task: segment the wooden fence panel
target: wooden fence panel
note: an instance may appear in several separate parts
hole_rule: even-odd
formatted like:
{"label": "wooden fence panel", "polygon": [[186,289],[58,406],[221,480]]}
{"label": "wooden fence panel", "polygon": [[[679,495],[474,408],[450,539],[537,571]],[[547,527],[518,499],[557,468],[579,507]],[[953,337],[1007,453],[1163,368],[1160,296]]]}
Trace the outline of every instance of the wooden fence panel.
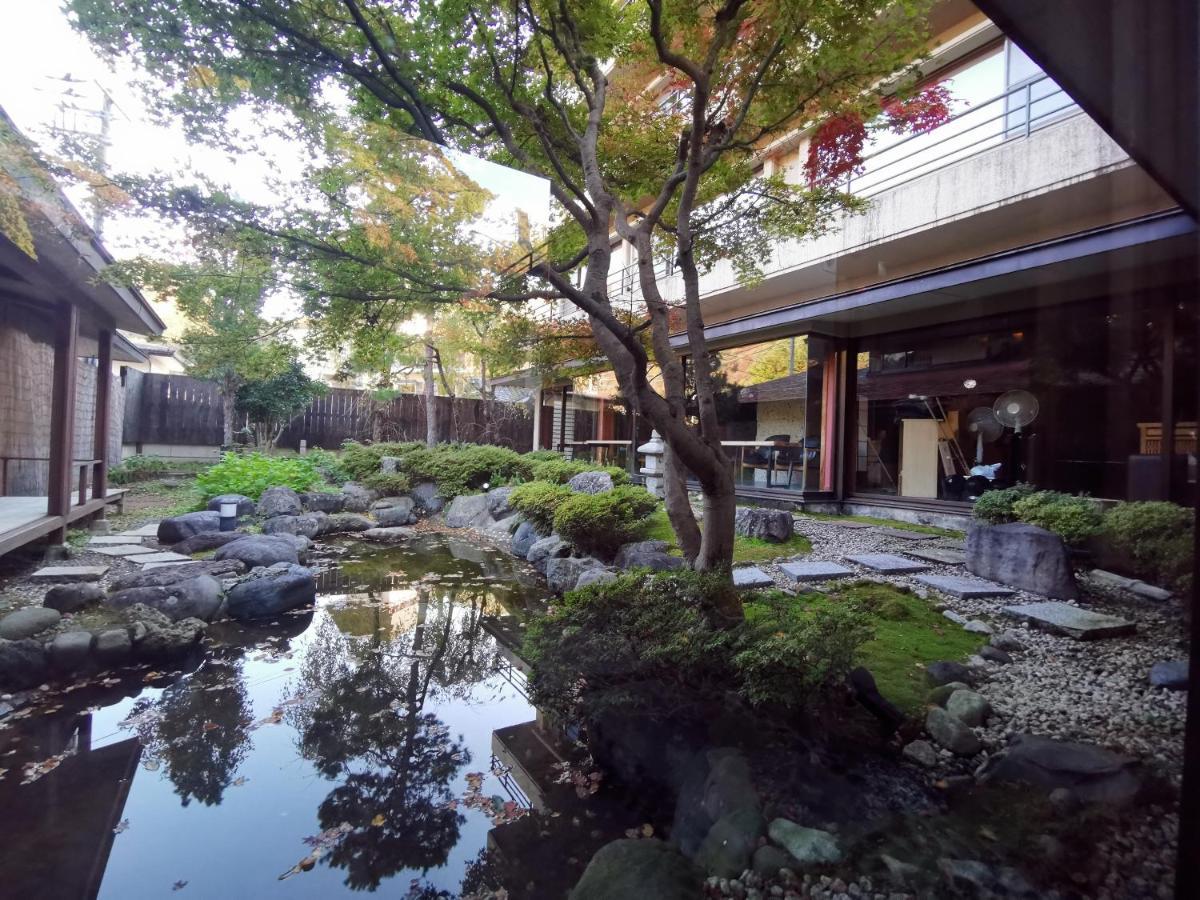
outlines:
{"label": "wooden fence panel", "polygon": [[142,374],[138,389],[127,394],[127,412],[123,437],[125,443],[150,443],[154,444],[220,446],[223,434],[223,418],[221,398],[214,383],[175,374]]}

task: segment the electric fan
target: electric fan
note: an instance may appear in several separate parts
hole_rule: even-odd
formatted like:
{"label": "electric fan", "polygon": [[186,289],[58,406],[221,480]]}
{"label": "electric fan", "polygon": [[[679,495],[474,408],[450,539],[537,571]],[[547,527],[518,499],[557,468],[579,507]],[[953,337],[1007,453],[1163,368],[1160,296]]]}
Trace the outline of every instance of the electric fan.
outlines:
{"label": "electric fan", "polygon": [[994,442],[1002,436],[1004,428],[991,407],[978,407],[968,412],[966,430],[976,438],[975,465],[981,465],[983,461],[983,444]]}
{"label": "electric fan", "polygon": [[1016,434],[1020,434],[1023,428],[1035,420],[1039,411],[1039,405],[1036,397],[1027,391],[1019,389],[1007,391],[994,402],[993,411],[996,418],[1002,425],[1013,428]]}

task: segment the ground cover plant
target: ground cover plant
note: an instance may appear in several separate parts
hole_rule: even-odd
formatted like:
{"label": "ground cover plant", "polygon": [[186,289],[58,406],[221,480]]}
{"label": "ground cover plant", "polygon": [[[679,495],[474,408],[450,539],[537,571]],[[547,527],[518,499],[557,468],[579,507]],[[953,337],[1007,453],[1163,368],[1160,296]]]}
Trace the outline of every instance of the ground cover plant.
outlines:
{"label": "ground cover plant", "polygon": [[193,460],[176,460],[150,455],[135,455],[126,458],[108,470],[108,478],[111,484],[123,485],[156,478],[169,473],[189,474],[198,472],[209,464],[203,461]]}
{"label": "ground cover plant", "polygon": [[[742,535],[736,535],[734,540],[733,563],[763,562],[782,557],[795,556],[811,552],[812,546],[807,537],[794,532],[787,540],[781,543],[775,543]],[[648,540],[661,540],[667,542],[669,552],[678,552],[678,545],[665,510],[659,508],[650,516],[644,536]]]}
{"label": "ground cover plant", "polygon": [[1182,591],[1190,589],[1192,577],[1195,511],[1172,503],[1159,501],[1118,503],[1106,513],[1099,540],[1105,555],[1136,576]]}
{"label": "ground cover plant", "polygon": [[257,500],[268,487],[285,486],[297,491],[307,491],[321,483],[322,479],[313,462],[306,457],[270,456],[258,453],[242,454],[226,453],[222,460],[197,476],[196,485],[205,499],[228,493],[241,494]]}

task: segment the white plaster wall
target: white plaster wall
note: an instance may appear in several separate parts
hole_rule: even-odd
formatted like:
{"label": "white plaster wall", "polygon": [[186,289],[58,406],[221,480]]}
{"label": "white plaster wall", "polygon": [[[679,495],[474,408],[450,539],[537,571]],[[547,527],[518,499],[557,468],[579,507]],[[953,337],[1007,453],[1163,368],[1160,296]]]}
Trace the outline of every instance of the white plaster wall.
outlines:
{"label": "white plaster wall", "polygon": [[791,401],[767,401],[757,403],[757,419],[756,440],[763,440],[770,435],[781,434],[788,434],[794,442],[804,434],[805,422],[805,401],[799,400]]}

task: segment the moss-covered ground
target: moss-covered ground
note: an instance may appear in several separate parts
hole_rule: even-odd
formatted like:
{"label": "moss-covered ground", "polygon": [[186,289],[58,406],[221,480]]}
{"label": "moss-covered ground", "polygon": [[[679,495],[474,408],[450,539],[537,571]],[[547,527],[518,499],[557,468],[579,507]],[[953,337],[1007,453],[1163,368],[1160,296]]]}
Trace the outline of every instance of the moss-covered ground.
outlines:
{"label": "moss-covered ground", "polygon": [[[774,543],[759,539],[736,535],[734,547],[734,563],[762,562],[778,558],[792,557],[810,552],[812,548],[810,541],[802,535],[794,534],[788,541],[781,543]],[[670,552],[678,552],[675,534],[664,509],[660,507],[650,518],[650,523],[645,536],[645,540],[662,540],[668,543]]]}
{"label": "moss-covered ground", "polygon": [[964,532],[932,526],[867,516],[849,515],[838,515],[808,512],[798,512],[797,514],[807,518],[828,521],[852,521],[875,526],[892,528],[952,538],[963,538]]}
{"label": "moss-covered ground", "polygon": [[[930,603],[903,589],[882,582],[862,581],[838,587],[829,593],[812,592],[786,598],[800,611],[826,604],[852,603],[867,612],[875,636],[860,647],[857,662],[872,672],[881,694],[907,713],[919,712],[925,701],[928,691],[924,668],[927,663],[940,660],[961,660],[976,650],[981,642],[980,636],[963,630],[960,626],[944,618]],[[753,617],[756,613],[754,601],[746,603],[746,616]]]}

